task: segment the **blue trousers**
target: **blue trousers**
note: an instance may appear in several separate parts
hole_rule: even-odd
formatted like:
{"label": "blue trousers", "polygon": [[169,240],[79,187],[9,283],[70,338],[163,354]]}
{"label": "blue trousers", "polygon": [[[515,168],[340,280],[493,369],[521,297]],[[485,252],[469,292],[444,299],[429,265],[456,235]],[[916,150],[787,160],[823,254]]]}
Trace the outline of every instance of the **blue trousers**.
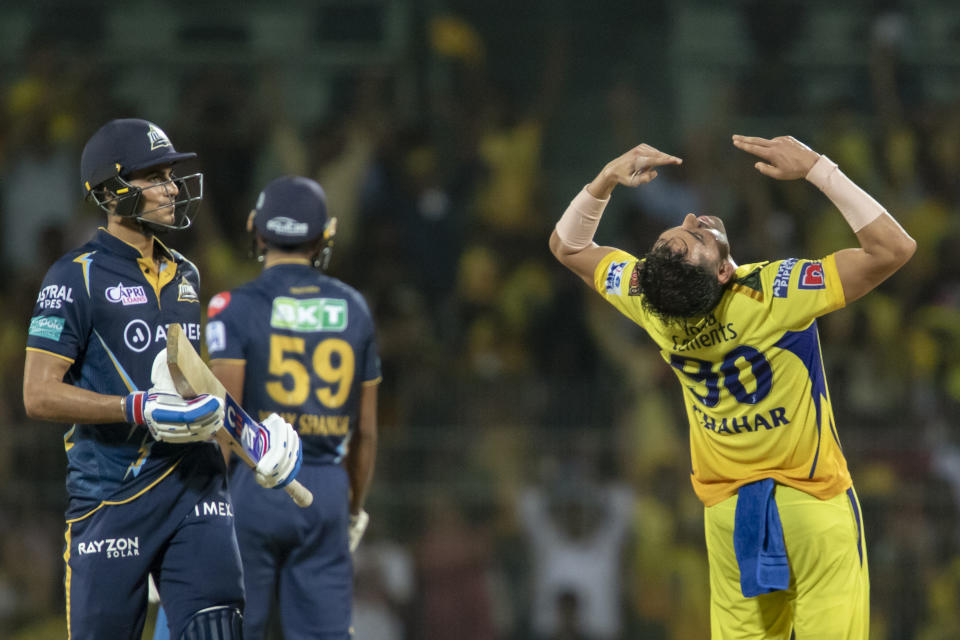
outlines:
{"label": "blue trousers", "polygon": [[72,640],[99,639],[140,639],[147,610],[148,574],[152,573],[164,604],[174,638],[178,637],[183,626],[192,614],[205,607],[225,605],[243,609],[242,573],[237,543],[233,527],[234,519],[221,464],[206,467],[178,468],[144,493],[131,500],[118,504],[105,503],[82,516],[68,521],[65,536],[66,573],[65,578],[68,636]]}
{"label": "blue trousers", "polygon": [[230,490],[236,511],[236,530],[243,564],[246,607],[244,614],[244,640],[260,640],[264,635],[272,607],[277,608],[284,637],[302,639],[345,639],[350,637],[353,567],[348,545],[349,503],[349,484],[346,472],[341,465],[312,465],[305,460],[297,478],[314,493],[314,502],[306,509],[296,506],[283,491],[265,490],[256,484],[253,474],[247,468],[235,467],[230,477]]}

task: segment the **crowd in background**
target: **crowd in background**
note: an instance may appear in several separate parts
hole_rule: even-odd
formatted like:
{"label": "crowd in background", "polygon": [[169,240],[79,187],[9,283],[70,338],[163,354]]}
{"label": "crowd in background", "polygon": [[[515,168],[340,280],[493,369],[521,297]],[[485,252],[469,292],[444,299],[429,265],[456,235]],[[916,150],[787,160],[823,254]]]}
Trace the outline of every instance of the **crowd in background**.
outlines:
{"label": "crowd in background", "polygon": [[[26,420],[21,401],[23,348],[32,307],[46,267],[102,223],[94,208],[80,204],[79,151],[89,134],[112,116],[154,117],[181,151],[196,151],[205,177],[204,209],[190,230],[163,238],[200,267],[203,300],[254,276],[260,266],[248,256],[250,240],[243,228],[258,191],[272,177],[292,173],[316,178],[327,192],[330,213],[338,218],[335,252],[328,272],[362,290],[376,316],[384,382],[380,391],[380,454],[368,508],[372,525],[357,555],[356,638],[610,640],[619,638],[705,638],[709,624],[702,507],[691,492],[684,411],[670,368],[636,326],[618,315],[554,261],[546,246],[551,228],[569,200],[608,159],[642,141],[685,159],[639,191],[616,191],[598,234],[598,240],[640,254],[685,212],[719,214],[739,263],[788,257],[818,257],[856,242],[832,205],[813,186],[765,180],[731,147],[729,134],[794,135],[837,162],[844,172],[881,202],[918,241],[918,252],[902,271],[863,300],[818,322],[837,428],[863,504],[872,582],[873,638],[926,640],[960,637],[960,102],[932,100],[901,56],[903,14],[881,12],[862,38],[868,52],[849,89],[811,107],[798,96],[788,34],[795,24],[757,24],[761,2],[744,2],[743,15],[756,57],[743,66],[723,99],[709,105],[710,118],[681,131],[671,113],[666,2],[645,8],[645,15],[579,16],[610,41],[640,33],[644,64],[591,65],[605,60],[605,45],[552,14],[548,27],[518,50],[518,32],[534,20],[492,28],[496,8],[508,8],[500,1],[486,13],[415,13],[409,66],[413,77],[380,66],[355,67],[332,81],[326,110],[307,123],[284,112],[281,89],[269,64],[253,71],[227,64],[188,68],[179,76],[176,107],[168,119],[111,91],[112,75],[83,56],[82,49],[40,29],[27,42],[17,65],[0,76],[0,636],[56,637],[62,609],[63,428]],[[518,64],[505,50],[536,52]]]}

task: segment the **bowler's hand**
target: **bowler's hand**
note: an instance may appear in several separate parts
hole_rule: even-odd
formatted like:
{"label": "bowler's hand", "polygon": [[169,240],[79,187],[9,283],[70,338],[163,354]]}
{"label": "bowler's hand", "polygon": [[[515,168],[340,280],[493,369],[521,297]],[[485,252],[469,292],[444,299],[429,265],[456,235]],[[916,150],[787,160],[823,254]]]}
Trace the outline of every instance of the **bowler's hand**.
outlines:
{"label": "bowler's hand", "polygon": [[662,152],[647,144],[641,144],[608,163],[601,172],[588,187],[590,194],[599,199],[604,199],[609,196],[615,186],[619,184],[631,187],[635,187],[652,181],[658,174],[656,167],[667,165],[679,165],[683,161],[679,158]]}
{"label": "bowler's hand", "polygon": [[761,158],[765,162],[756,162],[754,166],[759,171],[766,176],[780,180],[792,180],[806,177],[820,155],[804,144],[791,136],[781,136],[771,139],[738,135],[733,135],[733,143],[735,147]]}

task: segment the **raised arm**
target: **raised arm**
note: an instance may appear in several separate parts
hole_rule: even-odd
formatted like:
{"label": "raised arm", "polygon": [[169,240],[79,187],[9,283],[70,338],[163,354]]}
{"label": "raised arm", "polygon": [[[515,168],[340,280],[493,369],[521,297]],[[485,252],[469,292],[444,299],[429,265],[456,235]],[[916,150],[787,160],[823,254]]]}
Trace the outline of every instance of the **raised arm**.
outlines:
{"label": "raised arm", "polygon": [[595,269],[602,259],[615,248],[598,246],[593,240],[600,218],[613,190],[618,184],[633,187],[650,182],[658,175],[655,167],[682,163],[681,159],[662,152],[646,144],[641,144],[609,162],[593,180],[572,201],[555,227],[549,242],[550,250],[559,261],[580,277],[592,288]]}
{"label": "raised arm", "polygon": [[754,165],[764,175],[780,180],[791,180],[804,177],[822,191],[835,205],[856,234],[860,247],[840,250],[835,254],[837,266],[847,304],[869,292],[894,273],[910,259],[916,248],[916,242],[880,204],[846,177],[826,156],[820,155],[792,137],[784,136],[771,139],[733,135],[733,145],[762,159]]}

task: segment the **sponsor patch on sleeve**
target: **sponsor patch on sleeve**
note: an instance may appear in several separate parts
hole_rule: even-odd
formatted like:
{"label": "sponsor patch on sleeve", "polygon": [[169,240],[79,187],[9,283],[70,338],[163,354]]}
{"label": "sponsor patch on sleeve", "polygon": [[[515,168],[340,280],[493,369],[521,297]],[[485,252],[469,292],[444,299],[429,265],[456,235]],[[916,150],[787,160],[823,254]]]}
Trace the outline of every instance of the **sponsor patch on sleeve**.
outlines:
{"label": "sponsor patch on sleeve", "polygon": [[64,285],[53,284],[45,287],[39,293],[36,303],[39,309],[61,309],[65,304],[74,303],[72,288]]}
{"label": "sponsor patch on sleeve", "polygon": [[810,262],[803,265],[799,275],[798,286],[799,289],[825,289],[825,278],[822,262]]}
{"label": "sponsor patch on sleeve", "polygon": [[635,265],[631,273],[628,292],[630,296],[639,296],[642,292],[640,285],[640,278],[641,262],[638,261]]}
{"label": "sponsor patch on sleeve", "polygon": [[795,258],[783,260],[779,267],[773,283],[773,298],[786,298],[788,292],[790,277],[793,269],[797,262]]}
{"label": "sponsor patch on sleeve", "polygon": [[226,339],[225,326],[222,321],[212,321],[207,324],[205,331],[205,336],[208,352],[212,353],[222,351],[226,348]]}
{"label": "sponsor patch on sleeve", "polygon": [[613,262],[609,265],[605,279],[605,292],[609,295],[619,295],[623,273],[628,263],[624,262]]}
{"label": "sponsor patch on sleeve", "polygon": [[65,319],[61,317],[49,316],[36,316],[31,319],[29,330],[29,335],[48,339],[56,341],[59,341],[63,329],[65,325]]}
{"label": "sponsor patch on sleeve", "polygon": [[207,314],[208,318],[212,318],[225,309],[230,304],[231,296],[230,292],[221,292],[214,296],[210,301],[208,305]]}

